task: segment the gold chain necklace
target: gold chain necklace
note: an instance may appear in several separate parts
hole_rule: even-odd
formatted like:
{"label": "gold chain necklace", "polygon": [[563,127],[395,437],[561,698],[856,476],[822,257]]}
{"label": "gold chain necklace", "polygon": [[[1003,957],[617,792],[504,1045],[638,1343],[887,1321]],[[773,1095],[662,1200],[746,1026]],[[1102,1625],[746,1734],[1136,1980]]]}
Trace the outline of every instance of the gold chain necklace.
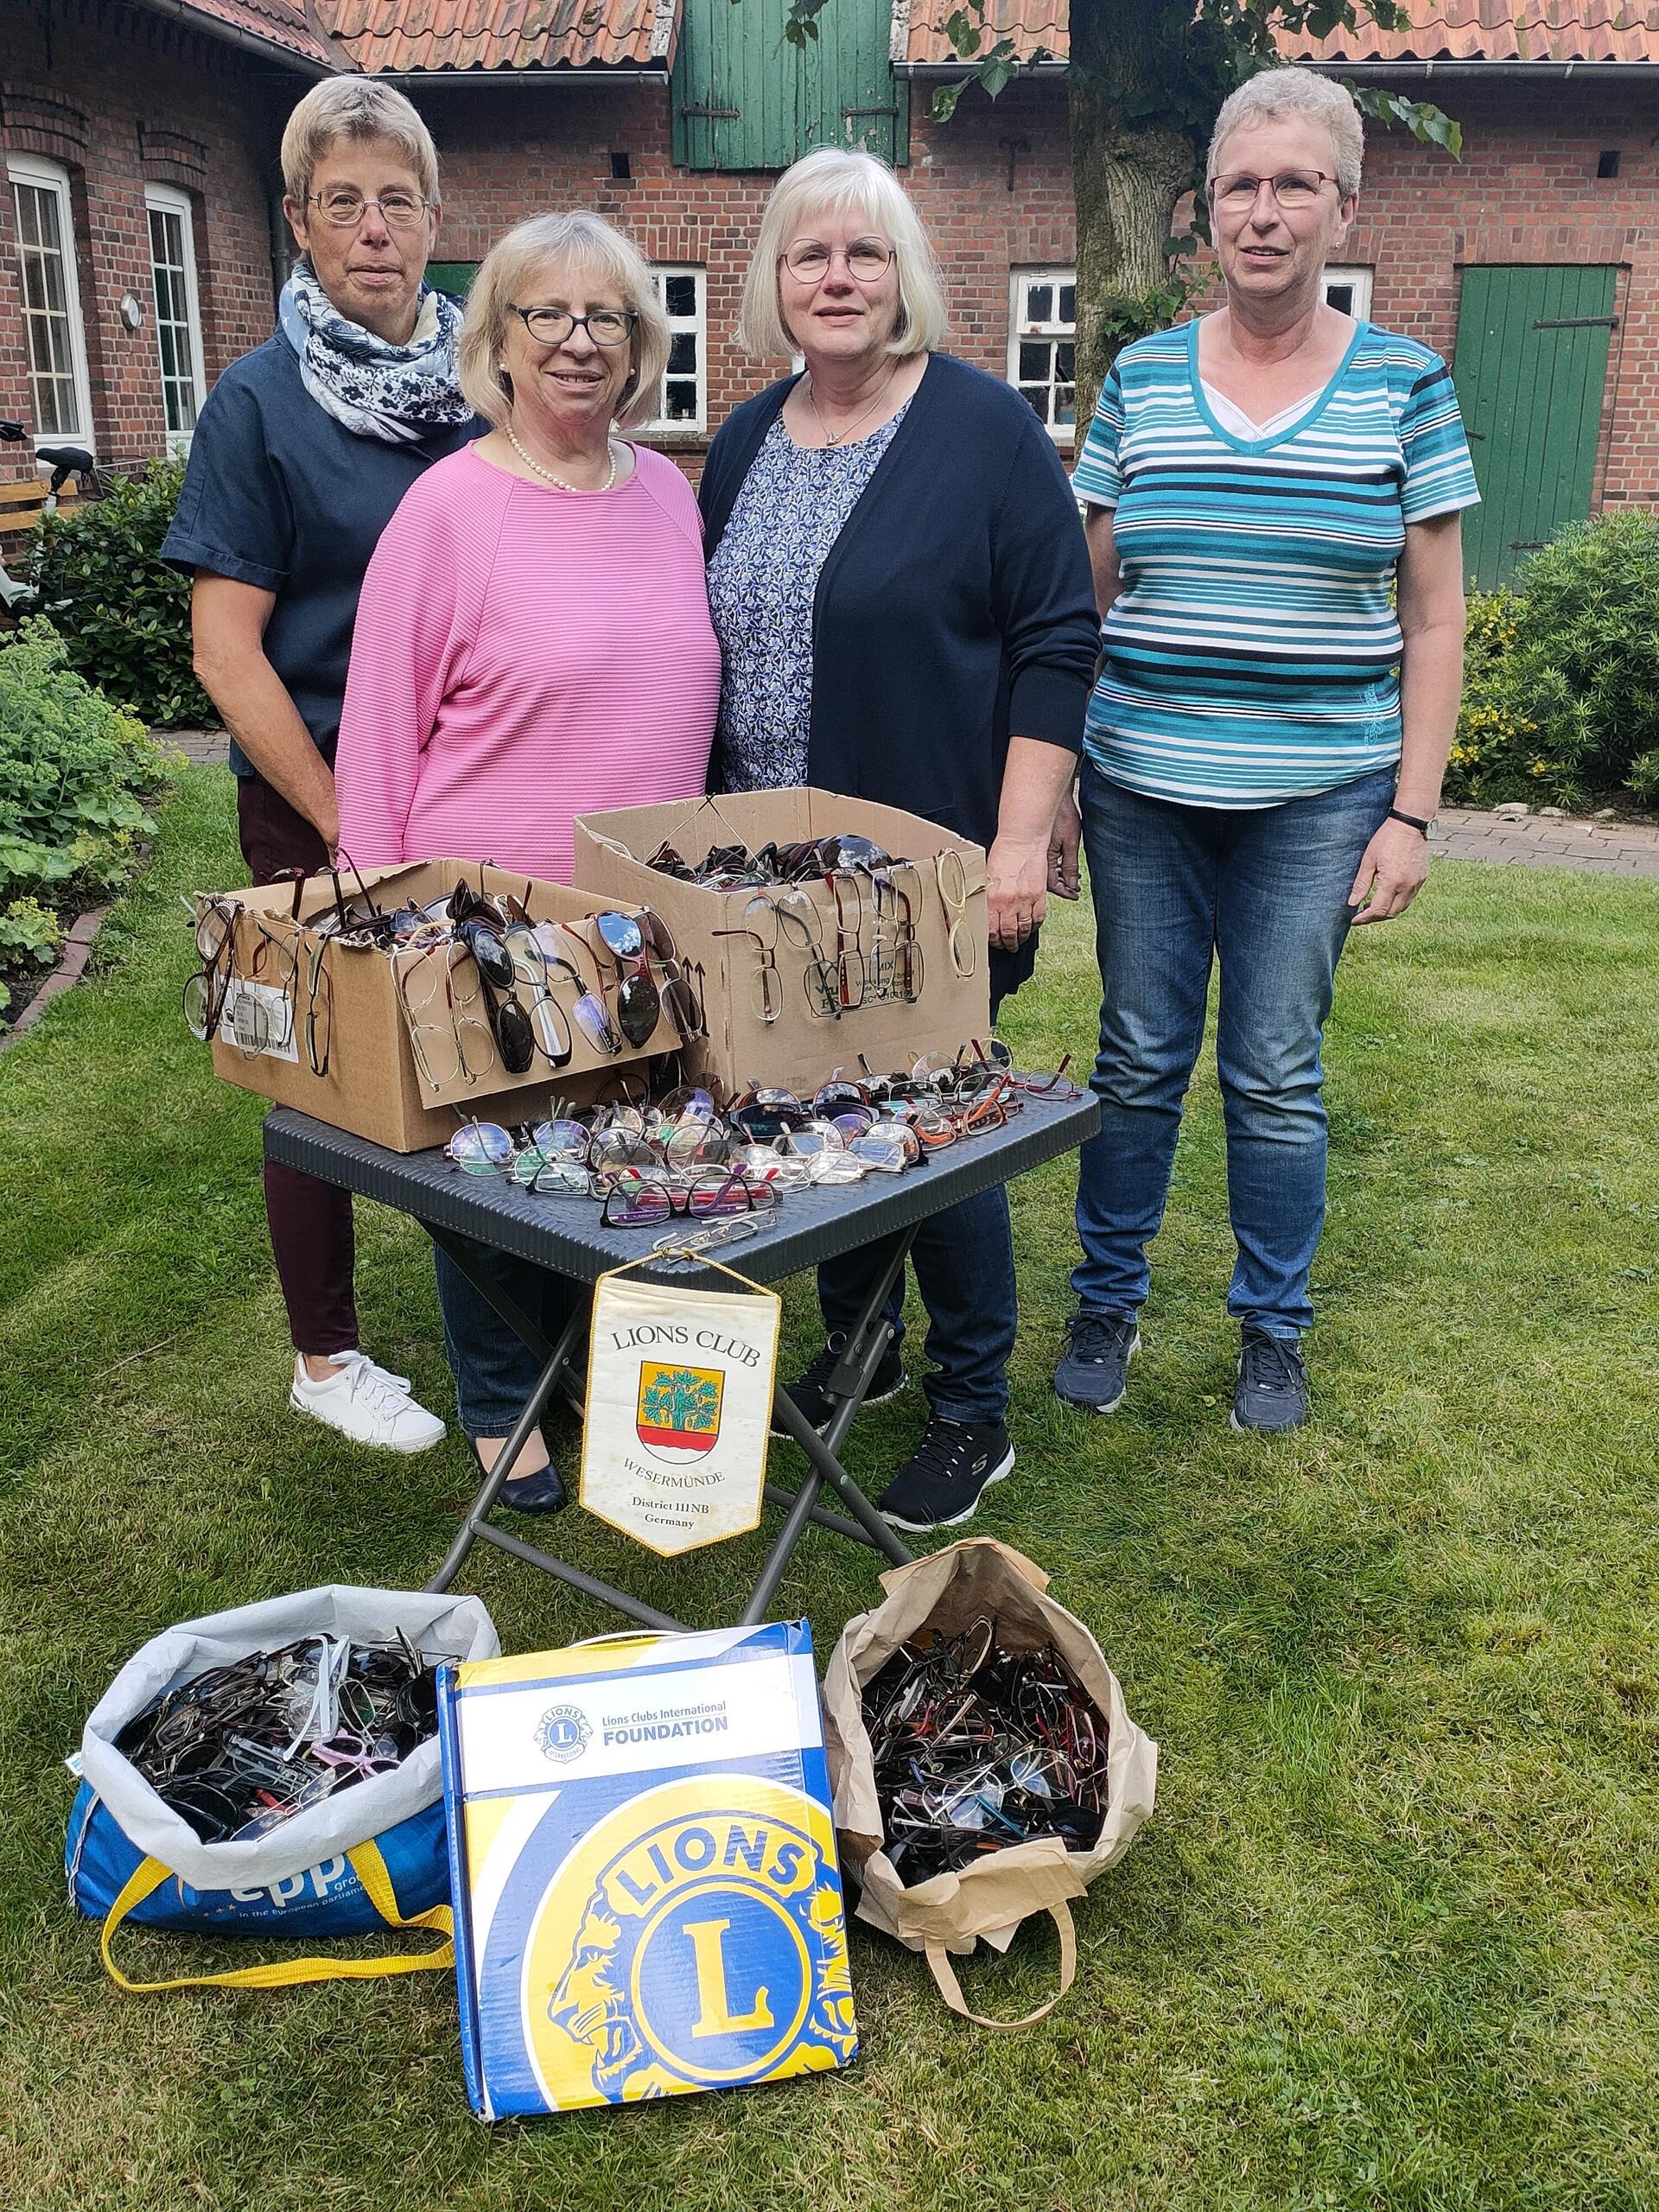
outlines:
{"label": "gold chain necklace", "polygon": [[899,365],[896,364],[874,399],[861,414],[844,428],[838,436],[832,437],[817,404],[812,379],[809,371],[806,380],[808,401],[824,439],[826,449],[832,449],[844,444],[856,428],[871,415],[887,397],[897,378]]}
{"label": "gold chain necklace", "polygon": [[575,486],[543,467],[532,457],[521,442],[509,423],[505,426],[509,441],[518,457],[534,474],[556,487],[583,496],[610,490],[614,485],[618,465],[615,442],[607,439],[609,469],[605,483],[598,486],[585,487]]}

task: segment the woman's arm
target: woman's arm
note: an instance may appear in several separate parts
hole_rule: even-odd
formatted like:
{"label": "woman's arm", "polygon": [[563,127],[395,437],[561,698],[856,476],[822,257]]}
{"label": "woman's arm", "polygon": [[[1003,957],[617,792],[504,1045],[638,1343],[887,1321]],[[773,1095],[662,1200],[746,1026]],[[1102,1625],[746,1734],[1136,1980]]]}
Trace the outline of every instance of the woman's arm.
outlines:
{"label": "woman's arm", "polygon": [[[1048,888],[1067,900],[1079,896],[1080,874],[1081,819],[1073,786],[1069,781],[1059,798],[1048,843]],[[1121,588],[1121,575],[1113,530],[1115,509],[1090,505],[1084,524],[1084,532],[1092,572],[1097,611],[1103,623]]]}
{"label": "woman's arm", "polygon": [[1046,914],[1051,837],[1057,810],[1073,779],[1096,656],[1096,635],[1088,562],[1069,481],[1049,439],[1032,420],[1023,429],[996,514],[993,542],[993,600],[1010,671],[1010,741],[1000,798],[997,831],[988,860],[988,922],[991,945],[1013,950],[1029,936]]}
{"label": "woman's arm", "polygon": [[339,842],[339,821],[334,776],[263,648],[263,636],[275,603],[276,594],[200,568],[195,573],[191,607],[194,671],[254,768],[287,802],[314,824],[331,850]]}
{"label": "woman's arm", "polygon": [[458,664],[455,614],[460,592],[455,544],[442,524],[448,488],[435,500],[422,479],[393,514],[369,564],[358,607],[336,757],[340,849],[359,867],[397,865],[406,858],[405,841],[423,757]]}
{"label": "woman's arm", "polygon": [[[1402,811],[1428,820],[1438,810],[1444,771],[1456,727],[1462,679],[1465,609],[1459,511],[1408,524],[1398,572],[1398,614],[1403,641],[1401,667],[1402,753],[1395,803]],[[1407,909],[1427,875],[1429,858],[1428,840],[1409,824],[1386,820],[1366,849],[1348,899],[1351,907],[1368,899],[1355,921],[1365,923],[1395,918]]]}

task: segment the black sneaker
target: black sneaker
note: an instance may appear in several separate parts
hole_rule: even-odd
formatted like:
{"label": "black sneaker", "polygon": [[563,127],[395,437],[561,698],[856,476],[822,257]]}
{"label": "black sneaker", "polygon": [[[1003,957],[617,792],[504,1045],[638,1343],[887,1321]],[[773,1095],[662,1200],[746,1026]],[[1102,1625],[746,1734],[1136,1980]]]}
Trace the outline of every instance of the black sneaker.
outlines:
{"label": "black sneaker", "polygon": [[1230,1426],[1235,1431],[1269,1433],[1283,1433],[1303,1424],[1309,1408],[1306,1363],[1295,1339],[1276,1337],[1253,1325],[1243,1325]]}
{"label": "black sneaker", "polygon": [[1128,1363],[1140,1348],[1141,1341],[1135,1316],[1079,1311],[1068,1322],[1068,1345],[1054,1372],[1053,1385],[1056,1395],[1065,1402],[1105,1415],[1116,1410],[1125,1396]]}
{"label": "black sneaker", "polygon": [[982,1424],[962,1423],[931,1415],[919,1446],[878,1499],[879,1509],[896,1527],[917,1532],[957,1525],[972,1518],[984,1491],[1012,1471],[1015,1456],[1007,1428],[1001,1421]]}
{"label": "black sneaker", "polygon": [[[821,1431],[826,1428],[842,1401],[831,1395],[826,1386],[841,1358],[846,1340],[843,1332],[831,1335],[823,1349],[796,1380],[785,1386],[790,1397],[811,1426]],[[895,1397],[905,1386],[906,1377],[899,1347],[889,1343],[877,1367],[863,1405],[883,1403]],[[772,1433],[779,1436],[786,1434],[774,1416]]]}

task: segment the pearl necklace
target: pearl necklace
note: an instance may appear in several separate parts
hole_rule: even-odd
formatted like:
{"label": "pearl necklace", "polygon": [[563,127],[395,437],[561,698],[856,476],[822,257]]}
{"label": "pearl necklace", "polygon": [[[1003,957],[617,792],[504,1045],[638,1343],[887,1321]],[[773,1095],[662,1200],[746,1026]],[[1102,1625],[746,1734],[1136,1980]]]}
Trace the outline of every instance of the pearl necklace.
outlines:
{"label": "pearl necklace", "polygon": [[602,485],[590,487],[576,486],[543,467],[532,457],[518,439],[509,423],[505,426],[509,441],[518,457],[535,474],[556,487],[582,496],[608,491],[614,486],[618,463],[615,442],[607,439],[609,469],[606,481]]}
{"label": "pearl necklace", "polygon": [[897,378],[899,367],[896,365],[875,396],[866,408],[840,431],[839,435],[832,436],[817,401],[814,385],[810,372],[806,380],[808,402],[825,441],[825,449],[836,449],[845,444],[853,432],[870,416],[887,397]]}

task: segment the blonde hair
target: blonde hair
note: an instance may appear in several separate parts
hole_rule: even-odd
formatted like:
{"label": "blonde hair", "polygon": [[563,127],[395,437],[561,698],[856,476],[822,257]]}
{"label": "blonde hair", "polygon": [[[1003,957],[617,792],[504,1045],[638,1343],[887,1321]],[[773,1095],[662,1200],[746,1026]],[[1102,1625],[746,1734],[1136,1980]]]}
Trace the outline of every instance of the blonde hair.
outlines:
{"label": "blonde hair", "polygon": [[397,145],[416,175],[423,198],[435,204],[439,198],[439,166],[435,146],[425,123],[410,100],[397,90],[360,75],[344,75],[319,82],[300,100],[288,119],[281,143],[280,159],[285,192],[300,207],[306,202],[317,164],[336,140],[385,137]]}
{"label": "blonde hair", "polygon": [[510,384],[499,366],[509,315],[526,284],[553,264],[570,263],[614,284],[635,315],[631,340],[631,367],[615,416],[622,427],[646,418],[670,355],[668,320],[652,282],[650,267],[631,238],[603,218],[585,211],[537,216],[517,226],[495,245],[480,264],[469,293],[458,349],[458,381],[473,410],[499,428],[506,423],[512,405]]}
{"label": "blonde hair", "polygon": [[1206,162],[1206,183],[1214,178],[1223,143],[1231,132],[1267,122],[1300,117],[1324,124],[1330,135],[1339,197],[1345,199],[1359,191],[1363,149],[1363,122],[1353,98],[1341,84],[1297,66],[1266,70],[1250,77],[1228,97],[1217,114]]}
{"label": "blonde hair", "polygon": [[924,227],[907,194],[887,163],[862,150],[822,146],[794,163],[780,177],[766,203],[744,286],[736,331],[737,342],[753,358],[774,359],[798,350],[783,315],[779,269],[784,248],[804,218],[830,212],[842,213],[855,209],[887,236],[893,250],[899,289],[899,315],[887,351],[899,359],[938,347],[946,333],[948,313],[938,264]]}

